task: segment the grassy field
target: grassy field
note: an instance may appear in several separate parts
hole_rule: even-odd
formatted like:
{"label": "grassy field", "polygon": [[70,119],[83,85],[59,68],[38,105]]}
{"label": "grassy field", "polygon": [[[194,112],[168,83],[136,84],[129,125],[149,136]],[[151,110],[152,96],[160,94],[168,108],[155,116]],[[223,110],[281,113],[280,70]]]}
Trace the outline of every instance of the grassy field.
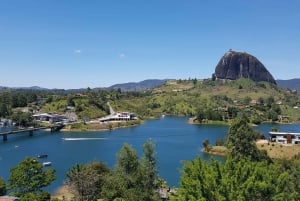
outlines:
{"label": "grassy field", "polygon": [[135,126],[140,124],[143,122],[139,120],[133,120],[133,121],[115,122],[104,123],[94,122],[85,123],[81,122],[79,123],[75,123],[65,126],[65,128],[61,130],[63,131],[93,131],[106,130],[110,130],[118,128]]}
{"label": "grassy field", "polygon": [[[268,141],[264,140],[262,141],[258,141],[256,144],[258,149],[261,150],[266,150],[269,157],[273,159],[290,159],[294,156],[300,153],[300,145],[285,144],[273,143],[269,143]],[[228,151],[228,150],[226,147],[222,146],[212,146],[207,153],[206,151],[205,153],[213,155],[224,156],[226,156]]]}
{"label": "grassy field", "polygon": [[286,159],[290,159],[294,156],[300,153],[300,145],[283,144],[275,143],[269,143],[267,142],[263,143],[259,143],[258,141],[257,145],[258,149],[267,151],[269,157],[276,159],[281,159],[285,158]]}

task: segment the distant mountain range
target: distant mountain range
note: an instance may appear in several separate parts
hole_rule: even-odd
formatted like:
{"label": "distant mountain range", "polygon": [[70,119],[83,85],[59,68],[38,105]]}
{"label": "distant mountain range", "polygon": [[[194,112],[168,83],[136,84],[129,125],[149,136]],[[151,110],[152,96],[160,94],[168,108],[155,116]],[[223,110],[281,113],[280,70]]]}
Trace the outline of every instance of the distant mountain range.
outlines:
{"label": "distant mountain range", "polygon": [[114,89],[114,90],[121,89],[121,91],[143,91],[149,89],[151,89],[162,85],[168,80],[164,79],[163,80],[157,79],[149,79],[139,82],[132,82],[120,84],[116,84],[109,87],[107,89],[111,90]]}
{"label": "distant mountain range", "polygon": [[[103,89],[113,90],[117,90],[119,89],[122,91],[143,91],[149,89],[150,89],[163,85],[169,79],[149,79],[139,82],[133,82],[118,84],[113,85],[109,87]],[[276,80],[278,86],[282,88],[288,88],[288,89],[300,91],[300,78],[295,78],[297,79],[283,80]],[[32,90],[52,90],[50,89],[44,88],[36,86],[28,87],[8,87],[0,86],[0,90],[3,89],[7,88],[11,89]],[[64,91],[69,91],[76,92],[76,91],[80,92],[86,90],[84,89],[70,89]],[[99,89],[101,88],[95,88],[95,90]],[[54,90],[58,90],[60,89],[56,89]]]}
{"label": "distant mountain range", "polygon": [[300,78],[294,78],[296,79],[284,80],[276,80],[278,86],[280,86],[282,88],[288,88],[288,89],[300,91]]}
{"label": "distant mountain range", "polygon": [[0,89],[17,89],[32,90],[48,90],[50,89],[40,87],[38,86],[24,87],[10,87],[0,86]]}

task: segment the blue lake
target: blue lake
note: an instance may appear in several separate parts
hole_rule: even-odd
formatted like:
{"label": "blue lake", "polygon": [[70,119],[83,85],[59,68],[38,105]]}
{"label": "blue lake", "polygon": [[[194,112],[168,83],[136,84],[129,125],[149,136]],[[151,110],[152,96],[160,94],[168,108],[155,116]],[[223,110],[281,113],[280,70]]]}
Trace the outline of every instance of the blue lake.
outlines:
{"label": "blue lake", "polygon": [[[116,161],[116,154],[125,142],[134,147],[140,156],[142,152],[143,145],[147,139],[152,139],[156,146],[159,174],[163,178],[167,181],[168,185],[173,186],[178,186],[180,178],[180,169],[184,160],[191,160],[199,156],[204,159],[208,159],[211,157],[201,152],[202,142],[206,139],[210,140],[211,145],[215,143],[216,139],[224,138],[228,130],[228,126],[214,125],[192,125],[187,123],[188,118],[182,117],[167,117],[156,120],[148,120],[143,124],[135,127],[118,129],[111,131],[89,132],[60,132],[52,133],[45,131],[37,131],[31,138],[26,134],[15,136],[8,136],[8,142],[3,142],[0,138],[0,176],[7,180],[9,176],[10,167],[15,166],[27,156],[35,157],[39,154],[48,154],[48,158],[39,160],[42,162],[51,161],[52,166],[56,171],[57,179],[47,189],[52,193],[63,184],[67,170],[77,163],[84,163],[96,160],[106,163],[109,167],[113,167]],[[299,132],[300,128],[300,124],[288,125],[281,125],[265,124],[253,128],[260,131],[266,136],[272,127],[276,126],[280,131],[295,132]]]}

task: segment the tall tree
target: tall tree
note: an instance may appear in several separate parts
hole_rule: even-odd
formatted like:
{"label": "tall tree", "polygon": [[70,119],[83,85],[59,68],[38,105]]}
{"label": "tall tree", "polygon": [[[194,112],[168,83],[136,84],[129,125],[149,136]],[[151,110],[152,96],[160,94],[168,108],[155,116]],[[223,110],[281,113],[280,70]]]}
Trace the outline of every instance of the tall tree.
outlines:
{"label": "tall tree", "polygon": [[7,104],[1,103],[0,104],[0,117],[7,117],[10,113],[9,106]]}
{"label": "tall tree", "polygon": [[267,156],[265,152],[262,152],[257,149],[255,142],[258,138],[260,136],[259,133],[255,132],[249,124],[249,120],[244,114],[240,117],[235,119],[229,129],[228,135],[227,138],[227,146],[231,149],[230,154],[233,159],[239,160],[245,157],[250,157],[252,161],[253,160],[258,161],[263,159],[267,159],[270,160]]}
{"label": "tall tree", "polygon": [[155,200],[159,200],[159,196],[157,192],[157,191],[159,187],[158,183],[159,177],[158,178],[157,168],[156,164],[157,164],[156,158],[155,145],[151,140],[147,140],[145,144],[143,146],[143,156],[141,161],[140,172],[141,180],[141,189],[143,192],[143,200],[147,200],[150,201]]}
{"label": "tall tree", "polygon": [[0,196],[7,194],[6,193],[6,185],[4,179],[0,177]]}
{"label": "tall tree", "polygon": [[103,188],[102,197],[108,200],[121,199],[131,201],[140,200],[143,192],[138,188],[138,184],[140,184],[139,177],[139,162],[138,157],[136,152],[129,144],[125,143],[117,154],[117,160],[115,168],[112,176],[108,178],[108,179]]}
{"label": "tall tree", "polygon": [[204,149],[204,151],[208,151],[209,149],[209,144],[210,144],[208,139],[205,139],[202,144]]}
{"label": "tall tree", "polygon": [[51,168],[47,169],[44,169],[42,164],[39,163],[37,159],[33,158],[27,157],[16,166],[11,168],[10,173],[9,180],[9,184],[8,186],[14,195],[21,197],[26,195],[28,193],[32,193],[37,194],[43,192],[43,188],[47,186],[53,181],[55,180],[55,170]]}
{"label": "tall tree", "polygon": [[75,200],[84,201],[93,201],[100,197],[102,186],[104,182],[105,175],[109,173],[109,170],[105,164],[98,162],[91,162],[93,163],[83,164],[77,164],[74,166],[69,170],[68,171],[66,175],[67,179],[66,178],[66,183],[70,190],[74,193],[75,197],[74,198]]}
{"label": "tall tree", "polygon": [[156,159],[155,146],[149,139],[144,145],[144,152],[143,156],[140,161],[136,152],[130,145],[125,143],[117,155],[117,160],[115,168],[112,175],[107,179],[104,185],[102,194],[102,198],[109,201],[118,200],[134,201],[139,200],[156,201],[160,200],[158,192],[159,176],[158,178],[156,163],[157,163]]}

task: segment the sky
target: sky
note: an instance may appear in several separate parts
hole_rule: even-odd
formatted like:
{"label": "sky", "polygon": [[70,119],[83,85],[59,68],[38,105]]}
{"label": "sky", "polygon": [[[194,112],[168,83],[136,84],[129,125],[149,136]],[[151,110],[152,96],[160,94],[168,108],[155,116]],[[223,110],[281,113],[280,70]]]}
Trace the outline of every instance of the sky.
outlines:
{"label": "sky", "polygon": [[167,79],[210,78],[220,58],[230,49],[249,53],[259,59],[276,79],[291,79],[300,77],[300,12],[300,0],[253,0],[249,1],[237,0],[131,0],[0,0],[0,86],[15,87],[26,87],[35,86],[64,89],[106,87],[119,83],[136,82],[148,79]]}

